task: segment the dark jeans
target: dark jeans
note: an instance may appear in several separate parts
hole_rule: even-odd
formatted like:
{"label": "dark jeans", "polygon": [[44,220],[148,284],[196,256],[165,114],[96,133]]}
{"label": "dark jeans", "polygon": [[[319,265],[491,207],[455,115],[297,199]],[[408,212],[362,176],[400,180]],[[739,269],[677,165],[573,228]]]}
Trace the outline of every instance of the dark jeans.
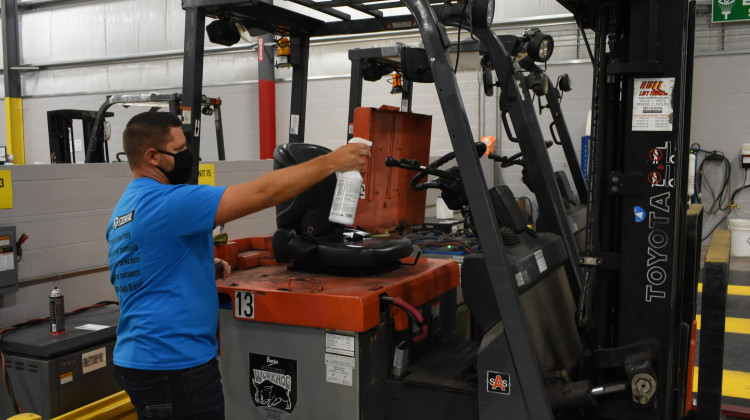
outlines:
{"label": "dark jeans", "polygon": [[156,371],[133,369],[115,366],[115,375],[118,381],[129,396],[137,412],[139,420],[149,419],[212,420],[224,420],[224,399],[217,359],[213,359],[207,363],[197,367],[179,370]]}

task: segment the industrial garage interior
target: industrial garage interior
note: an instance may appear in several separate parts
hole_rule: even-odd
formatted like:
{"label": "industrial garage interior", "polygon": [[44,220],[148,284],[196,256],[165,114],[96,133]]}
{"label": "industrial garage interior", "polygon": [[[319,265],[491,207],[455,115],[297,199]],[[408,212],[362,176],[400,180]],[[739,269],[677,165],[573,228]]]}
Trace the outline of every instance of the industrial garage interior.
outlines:
{"label": "industrial garage interior", "polygon": [[113,251],[106,234],[116,205],[133,178],[123,146],[123,132],[132,117],[147,111],[176,113],[194,162],[188,183],[221,187],[246,183],[336,149],[358,136],[373,142],[349,224],[327,220],[337,178],[331,175],[298,198],[227,222],[212,231],[214,255],[232,266],[232,275],[216,281],[218,360],[227,419],[634,419],[750,419],[750,127],[750,83],[750,3],[746,0],[250,0],[0,0],[2,14],[4,115],[0,134],[0,347],[2,368],[0,419],[136,419],[136,410],[113,373],[119,309]]}

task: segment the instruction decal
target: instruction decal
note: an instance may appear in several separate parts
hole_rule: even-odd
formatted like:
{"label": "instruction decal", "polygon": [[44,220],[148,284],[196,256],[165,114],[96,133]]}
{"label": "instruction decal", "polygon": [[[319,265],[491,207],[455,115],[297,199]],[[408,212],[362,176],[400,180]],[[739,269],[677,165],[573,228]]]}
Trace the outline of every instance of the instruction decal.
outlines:
{"label": "instruction decal", "polygon": [[297,114],[292,114],[290,117],[290,129],[289,134],[292,135],[297,135],[299,134],[299,130],[300,116]]}
{"label": "instruction decal", "polygon": [[15,254],[13,248],[13,244],[11,244],[10,236],[0,236],[0,272],[5,271],[11,270],[15,268]]}
{"label": "instruction decal", "polygon": [[489,393],[493,393],[503,395],[510,395],[511,383],[510,374],[501,372],[487,371],[487,381],[486,379],[487,391]]}
{"label": "instruction decal", "polygon": [[326,353],[338,354],[351,357],[354,357],[355,351],[355,341],[353,336],[349,335],[326,332]]}
{"label": "instruction decal", "polygon": [[534,252],[534,254],[539,272],[540,274],[547,270],[547,266],[545,258],[542,250],[538,250]]}
{"label": "instruction decal", "polygon": [[632,127],[632,131],[672,131],[673,127],[673,110],[672,106],[673,88],[675,82],[675,78],[636,78],[634,81],[634,93]]}
{"label": "instruction decal", "polygon": [[293,413],[297,399],[297,361],[268,355],[249,353],[249,366],[250,388],[255,406],[266,410],[265,417],[269,419],[278,418],[278,412],[283,411],[289,413]]}
{"label": "instruction decal", "polygon": [[182,111],[182,115],[183,125],[190,125],[192,122],[192,115],[191,117],[192,108],[190,107],[183,107]]}
{"label": "instruction decal", "polygon": [[353,386],[353,373],[356,361],[354,357],[344,356],[336,354],[327,353],[325,354],[326,376],[326,382],[342,385]]}

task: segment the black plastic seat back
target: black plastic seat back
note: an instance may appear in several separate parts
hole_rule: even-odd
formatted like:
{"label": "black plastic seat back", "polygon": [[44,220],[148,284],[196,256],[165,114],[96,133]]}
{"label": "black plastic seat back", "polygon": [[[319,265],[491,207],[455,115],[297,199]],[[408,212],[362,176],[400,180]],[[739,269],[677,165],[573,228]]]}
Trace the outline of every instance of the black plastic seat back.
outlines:
{"label": "black plastic seat back", "polygon": [[[402,237],[396,238],[361,239],[354,241],[344,240],[344,227],[328,220],[336,184],[336,175],[331,175],[298,196],[276,206],[277,230],[274,234],[272,244],[276,260],[280,262],[294,262],[293,269],[351,274],[366,274],[389,266],[410,255],[412,251],[411,240]],[[278,146],[274,153],[274,170],[301,163],[330,152],[327,148],[318,145],[302,143],[289,143]]]}
{"label": "black plastic seat back", "polygon": [[[329,236],[337,238],[341,237],[343,230],[342,226],[332,223],[328,219],[336,183],[336,176],[332,174],[300,195],[276,206],[276,215],[277,229],[292,229],[298,234],[306,233],[315,237],[325,237]],[[298,164],[328,153],[330,149],[318,145],[305,143],[287,143],[277,147],[274,153],[274,170]]]}
{"label": "black plastic seat back", "polygon": [[523,232],[526,228],[526,217],[520,208],[510,188],[506,185],[500,185],[490,189],[490,198],[496,213],[496,217],[499,223],[515,232]]}

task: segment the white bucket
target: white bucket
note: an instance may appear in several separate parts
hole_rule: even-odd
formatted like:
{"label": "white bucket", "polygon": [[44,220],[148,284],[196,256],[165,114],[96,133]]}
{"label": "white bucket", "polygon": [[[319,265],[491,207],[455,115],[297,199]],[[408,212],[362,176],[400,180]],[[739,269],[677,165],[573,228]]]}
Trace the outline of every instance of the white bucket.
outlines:
{"label": "white bucket", "polygon": [[731,232],[731,243],[730,254],[734,257],[750,257],[750,219],[730,219],[728,223],[728,227]]}

